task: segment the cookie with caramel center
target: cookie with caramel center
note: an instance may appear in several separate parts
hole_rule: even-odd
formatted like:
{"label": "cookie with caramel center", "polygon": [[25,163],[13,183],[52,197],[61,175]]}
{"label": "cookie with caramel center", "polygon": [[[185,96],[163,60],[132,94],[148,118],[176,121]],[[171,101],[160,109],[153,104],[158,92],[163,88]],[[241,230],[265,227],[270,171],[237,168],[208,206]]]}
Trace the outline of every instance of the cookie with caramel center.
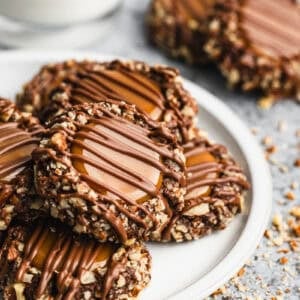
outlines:
{"label": "cookie with caramel center", "polygon": [[300,34],[299,30],[300,22],[300,6],[298,2],[294,0],[277,0],[273,1],[263,0],[259,1],[251,0],[231,0],[229,1],[217,0],[215,7],[215,15],[211,18],[209,27],[210,37],[205,47],[207,53],[219,66],[222,72],[232,86],[240,87],[243,91],[260,90],[270,101],[286,97],[290,97],[299,99],[300,89]]}
{"label": "cookie with caramel center", "polygon": [[148,117],[140,113],[131,105],[116,100],[75,106],[59,116],[51,120],[47,125],[48,131],[42,139],[39,148],[34,151],[35,175],[37,192],[45,199],[44,206],[49,208],[52,216],[70,224],[75,231],[91,234],[101,241],[111,240],[124,242],[129,239],[134,237],[146,240],[153,239],[160,239],[161,234],[173,213],[182,209],[184,204],[185,182],[185,160],[181,149],[177,143],[174,134],[162,124],[153,121]]}
{"label": "cookie with caramel center", "polygon": [[124,246],[110,243],[100,243],[85,236],[80,236],[72,233],[70,229],[60,223],[50,219],[36,221],[32,225],[16,224],[9,227],[6,238],[0,249],[0,297],[6,299],[88,299],[124,299],[124,296],[135,298],[145,287],[150,279],[151,258],[146,248],[140,243],[131,240]]}
{"label": "cookie with caramel center", "polygon": [[209,17],[213,12],[215,0],[153,0],[150,5],[149,10],[147,14],[146,21],[148,29],[148,34],[151,41],[167,53],[173,57],[183,59],[189,63],[193,63],[202,64],[210,61],[208,56],[205,52],[203,48],[208,38],[208,31]]}
{"label": "cookie with caramel center", "polygon": [[143,62],[135,61],[121,61],[117,60],[109,62],[69,61],[52,65],[44,66],[38,74],[28,83],[24,87],[23,91],[18,97],[17,103],[21,109],[31,111],[44,122],[51,116],[60,114],[65,109],[74,105],[86,103],[95,103],[108,99],[123,101],[135,105],[137,110],[154,121],[165,122],[167,126],[175,132],[180,140],[188,139],[194,126],[197,109],[197,104],[190,94],[183,87],[179,73],[176,69],[159,65],[151,66]]}
{"label": "cookie with caramel center", "polygon": [[38,147],[40,139],[39,137],[43,130],[37,119],[28,114],[21,113],[11,101],[0,98],[0,230],[5,230],[16,212],[20,210],[24,212],[29,200],[33,193],[33,168],[31,156],[32,151]]}
{"label": "cookie with caramel center", "polygon": [[199,134],[196,138],[184,145],[184,153],[186,158],[187,174],[187,192],[185,196],[185,206],[183,211],[174,214],[170,222],[163,235],[163,240],[168,241],[172,240],[179,241],[197,239],[207,234],[217,230],[224,229],[234,216],[241,212],[245,192],[250,186],[244,173],[229,153],[225,146],[213,143]]}

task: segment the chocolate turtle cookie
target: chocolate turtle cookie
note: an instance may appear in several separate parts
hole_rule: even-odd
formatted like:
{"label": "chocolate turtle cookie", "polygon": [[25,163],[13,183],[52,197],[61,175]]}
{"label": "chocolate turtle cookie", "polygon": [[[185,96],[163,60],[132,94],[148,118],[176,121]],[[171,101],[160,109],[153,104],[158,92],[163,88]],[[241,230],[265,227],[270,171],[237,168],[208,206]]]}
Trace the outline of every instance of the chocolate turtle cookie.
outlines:
{"label": "chocolate turtle cookie", "polygon": [[51,94],[64,80],[66,78],[70,76],[75,75],[80,71],[83,71],[87,68],[91,67],[90,62],[86,60],[78,62],[73,60],[69,60],[61,63],[50,63],[42,67],[39,71],[29,82],[24,85],[21,93],[17,95],[16,103],[20,110],[31,113],[36,116],[45,121],[47,118],[47,113],[43,113],[51,99]]}
{"label": "chocolate turtle cookie", "polygon": [[37,119],[28,114],[19,112],[15,105],[9,101],[4,99],[0,99],[0,231],[6,229],[12,218],[18,212],[22,214],[26,209],[29,199],[34,202],[33,181],[33,167],[31,157],[32,152],[39,144],[39,136],[44,130]]}
{"label": "chocolate turtle cookie", "polygon": [[10,226],[4,243],[0,249],[0,299],[22,299],[26,300],[41,299],[96,299],[107,300],[136,299],[141,290],[145,288],[150,280],[151,257],[149,253],[141,243],[130,240],[124,246],[110,243],[100,243],[85,236],[80,236],[73,233],[65,226],[52,220],[40,220],[30,225],[18,224]]}
{"label": "chocolate turtle cookie", "polygon": [[159,65],[150,66],[145,63],[136,61],[116,61],[100,63],[96,62],[83,62],[70,61],[62,63],[44,66],[38,74],[28,83],[24,87],[23,91],[18,97],[17,103],[22,110],[30,110],[44,121],[51,115],[60,113],[65,109],[74,105],[89,102],[98,102],[110,98],[136,105],[137,110],[145,114],[153,120],[166,122],[167,125],[175,131],[180,139],[189,139],[195,122],[195,116],[197,112],[197,104],[190,94],[184,89],[178,71],[172,68]]}
{"label": "chocolate turtle cookie", "polygon": [[241,211],[244,193],[249,187],[247,180],[241,169],[229,154],[227,150],[223,145],[213,144],[206,138],[199,135],[195,139],[184,145],[184,152],[186,157],[187,173],[187,193],[185,196],[185,207],[182,212],[174,214],[168,226],[163,234],[163,240],[168,241],[173,240],[180,241],[196,239],[213,231],[225,228],[231,219]]}
{"label": "chocolate turtle cookie", "polygon": [[147,17],[147,23],[150,39],[158,46],[164,50],[170,55],[177,58],[182,58],[190,63],[205,63],[209,61],[208,55],[203,48],[208,38],[208,31],[209,17],[213,12],[215,0],[152,0]]}
{"label": "chocolate turtle cookie", "polygon": [[221,70],[232,86],[241,87],[244,91],[255,90],[260,90],[270,99],[274,99],[287,96],[295,97],[300,100],[300,4],[295,0],[277,0],[275,1],[263,0],[258,1],[254,0],[217,0],[215,5],[214,16],[210,21],[209,30],[209,39],[205,47],[206,51],[213,60],[217,62]]}
{"label": "chocolate turtle cookie", "polygon": [[36,189],[40,196],[44,198],[44,206],[50,210],[52,216],[71,225],[76,232],[91,234],[101,241],[116,241],[123,242],[134,237],[145,240],[154,239],[159,239],[173,212],[182,209],[184,204],[185,184],[185,170],[184,157],[181,149],[177,145],[175,136],[161,123],[154,122],[136,111],[134,106],[115,101],[74,106],[49,122],[47,126],[49,130],[42,139],[39,148],[34,151]]}

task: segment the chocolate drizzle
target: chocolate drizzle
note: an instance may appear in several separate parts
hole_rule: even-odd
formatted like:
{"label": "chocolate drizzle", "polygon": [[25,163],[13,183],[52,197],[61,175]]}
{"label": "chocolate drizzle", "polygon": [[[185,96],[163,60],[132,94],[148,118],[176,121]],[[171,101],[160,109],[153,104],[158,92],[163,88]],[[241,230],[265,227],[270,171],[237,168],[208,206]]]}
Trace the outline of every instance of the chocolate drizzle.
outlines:
{"label": "chocolate drizzle", "polygon": [[[118,204],[118,199],[124,200],[127,204],[136,206],[152,219],[154,220],[149,211],[144,208],[141,203],[152,197],[156,197],[161,186],[162,182],[162,173],[168,176],[172,176],[178,180],[180,178],[176,172],[170,172],[161,160],[168,158],[179,162],[175,155],[165,146],[158,143],[154,143],[148,136],[150,131],[118,117],[109,118],[104,116],[99,119],[91,118],[87,125],[79,125],[80,129],[73,137],[68,138],[72,145],[70,156],[75,167],[80,173],[80,177],[84,180],[99,193],[104,195],[104,201],[114,203],[128,218],[132,219],[143,227],[147,227],[146,223],[141,219],[132,214],[121,205]],[[115,225],[120,236],[125,240],[124,232],[121,227]],[[113,224],[112,214],[107,211],[106,218]],[[88,167],[91,171],[86,171]]]}
{"label": "chocolate drizzle", "polygon": [[254,47],[267,52],[270,56],[278,56],[289,57],[300,54],[300,35],[299,31],[300,25],[300,5],[291,0],[275,0],[271,1],[267,0],[245,0],[241,10],[241,18],[242,26],[248,36],[249,40]]}
{"label": "chocolate drizzle", "polygon": [[31,152],[37,147],[39,143],[39,138],[35,136],[42,131],[39,127],[31,129],[33,130],[31,131],[22,130],[17,122],[10,122],[8,123],[0,123],[0,181],[7,181],[11,180],[14,176],[21,172],[31,161]]}
{"label": "chocolate drizzle", "polygon": [[89,70],[89,71],[80,71],[77,76],[70,76],[66,81],[73,85],[70,101],[75,104],[82,104],[88,102],[98,102],[106,98],[111,98],[121,101],[125,101],[131,104],[135,104],[140,111],[146,114],[155,120],[159,119],[164,109],[164,98],[155,82],[140,74],[127,71],[128,70]]}
{"label": "chocolate drizzle", "polygon": [[223,176],[224,173],[231,171],[235,171],[241,174],[241,170],[237,166],[227,165],[219,161],[218,157],[213,153],[218,152],[220,153],[225,152],[226,154],[226,149],[221,145],[214,145],[207,147],[199,146],[192,143],[184,145],[184,152],[186,157],[187,163],[188,180],[187,181],[187,193],[186,198],[189,198],[190,194],[194,193],[198,188],[202,187],[209,186],[204,195],[196,195],[199,196],[209,196],[211,187],[219,184],[224,185],[231,183],[237,184],[243,188],[248,189],[249,185],[247,181],[241,176]]}
{"label": "chocolate drizzle", "polygon": [[[72,233],[66,228],[61,225],[53,227],[47,225],[47,223],[42,223],[37,225],[29,238],[25,243],[24,256],[16,274],[16,282],[24,282],[25,274],[33,267],[37,269],[41,272],[35,293],[35,297],[38,298],[49,293],[49,284],[55,280],[57,290],[56,295],[50,295],[57,299],[64,299],[69,300],[73,299],[82,284],[82,279],[86,272],[94,271],[99,263],[102,262],[108,265],[107,275],[103,285],[103,300],[105,299],[111,287],[111,284],[118,274],[110,271],[110,258],[116,250],[116,246],[108,243],[102,244],[90,239],[74,239]],[[123,261],[115,264],[121,269],[127,261]]]}
{"label": "chocolate drizzle", "polygon": [[[76,134],[74,139],[70,138],[73,147],[77,147],[82,148],[70,154],[73,162],[80,161],[92,166],[109,174],[141,190],[150,196],[154,197],[160,187],[161,183],[154,183],[140,172],[147,172],[147,167],[156,169],[156,173],[163,172],[167,172],[170,177],[179,178],[175,172],[168,172],[166,167],[161,161],[161,157],[171,159],[176,159],[176,156],[164,146],[154,142],[146,136],[151,133],[139,126],[135,126],[124,120],[119,119],[117,120],[104,117],[100,119],[91,118],[89,124],[81,126],[81,130]],[[94,185],[98,182],[100,190],[105,183],[95,179],[95,176],[91,175],[86,171],[85,179]],[[105,154],[105,150],[100,152],[97,148],[101,145],[118,153],[118,155],[111,155]],[[82,154],[77,154],[77,151],[81,153],[83,149],[94,155],[94,160]],[[135,164],[140,162],[145,163],[144,170],[139,170],[134,168]],[[113,194],[117,190],[106,185],[105,189],[110,190]],[[117,192],[120,198],[128,200],[121,192]],[[126,158],[133,159],[137,161],[127,163]],[[125,155],[121,160],[120,155]],[[90,144],[88,141],[94,142]],[[152,150],[151,152],[146,149]]]}
{"label": "chocolate drizzle", "polygon": [[112,262],[108,271],[107,270],[105,281],[103,290],[104,290],[102,297],[102,300],[105,300],[109,291],[113,285],[114,279],[118,277],[122,269],[123,265],[125,265],[127,259],[128,259],[127,255],[124,255],[123,260],[122,258],[121,262]]}

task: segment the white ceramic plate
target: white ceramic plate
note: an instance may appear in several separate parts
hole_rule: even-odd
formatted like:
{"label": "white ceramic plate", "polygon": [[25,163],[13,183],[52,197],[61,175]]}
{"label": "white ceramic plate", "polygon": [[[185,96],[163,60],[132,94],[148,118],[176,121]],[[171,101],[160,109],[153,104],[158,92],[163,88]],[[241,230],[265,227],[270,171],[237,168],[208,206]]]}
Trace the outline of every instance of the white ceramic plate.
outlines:
{"label": "white ceramic plate", "polygon": [[[223,284],[238,271],[254,251],[261,238],[267,223],[271,209],[272,190],[270,174],[262,153],[259,147],[247,128],[231,110],[218,99],[198,86],[186,80],[185,85],[197,100],[201,108],[200,113],[200,126],[206,129],[214,140],[223,143],[228,146],[231,152],[242,166],[251,180],[252,188],[246,198],[244,212],[234,219],[227,229],[196,241],[182,244],[150,244],[149,248],[153,257],[152,281],[149,287],[143,292],[141,299],[146,300],[177,299],[175,300],[198,299],[204,298]],[[89,53],[33,52],[5,52],[0,55],[0,95],[6,97],[13,98],[20,89],[22,84],[31,78],[43,63],[73,58],[81,59],[86,58],[102,60],[107,60],[113,58]]]}

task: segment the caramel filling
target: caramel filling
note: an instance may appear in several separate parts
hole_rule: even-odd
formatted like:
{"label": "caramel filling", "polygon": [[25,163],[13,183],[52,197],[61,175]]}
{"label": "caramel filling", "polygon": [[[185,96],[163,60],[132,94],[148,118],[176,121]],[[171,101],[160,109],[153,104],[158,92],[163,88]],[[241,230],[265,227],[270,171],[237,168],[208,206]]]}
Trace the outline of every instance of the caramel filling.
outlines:
{"label": "caramel filling", "polygon": [[[58,272],[62,271],[63,265],[71,264],[72,263],[76,263],[79,270],[82,266],[80,261],[84,256],[83,250],[93,248],[94,253],[93,258],[93,265],[103,261],[107,261],[113,253],[114,248],[112,244],[106,243],[86,242],[82,243],[71,241],[70,243],[70,238],[67,237],[67,235],[60,232],[55,232],[48,229],[43,229],[43,232],[39,234],[41,236],[40,240],[37,240],[38,249],[35,249],[35,256],[33,257],[31,265],[42,271],[46,267],[46,263],[53,251],[60,242],[62,240],[69,245],[69,251],[64,251],[62,247],[57,253],[58,258],[62,252],[63,257],[56,266],[55,271]],[[77,257],[76,253],[80,253],[81,251],[81,256]],[[76,248],[76,252],[72,253],[71,250]],[[76,258],[81,259],[76,262],[73,260]],[[66,263],[70,261],[73,262]]]}
{"label": "caramel filling", "polygon": [[151,119],[156,120],[160,119],[164,106],[164,98],[157,84],[145,76],[131,72],[110,70],[103,70],[99,71],[82,73],[80,79],[75,82],[76,86],[72,95],[74,103],[91,102],[96,102],[103,99],[105,97],[116,99],[135,105],[142,112],[148,115]]}
{"label": "caramel filling", "polygon": [[291,0],[258,0],[246,0],[245,4],[242,9],[242,25],[252,45],[260,51],[262,51],[271,56],[280,56],[289,57],[300,53],[300,5],[296,4]]}
{"label": "caramel filling", "polygon": [[5,123],[0,125],[0,180],[9,181],[22,171],[31,160],[31,153],[37,146],[38,141],[29,133],[23,130],[19,129],[17,123]]}
{"label": "caramel filling", "polygon": [[[218,171],[216,167],[217,161],[215,157],[210,153],[196,148],[187,153],[186,154],[186,161],[188,176],[187,184],[188,186],[188,191],[185,197],[187,201],[188,200],[197,197],[203,197],[211,195],[211,189],[210,185],[201,185],[201,181],[202,182],[207,179],[214,179],[218,177]],[[197,182],[199,185],[198,187]]]}
{"label": "caramel filling", "polygon": [[193,19],[197,21],[206,17],[209,13],[215,1],[213,0],[187,0],[183,1],[181,0],[172,0],[171,2],[175,7],[178,11],[179,15],[187,20],[192,18]]}
{"label": "caramel filling", "polygon": [[93,240],[74,240],[71,233],[62,228],[50,229],[46,224],[36,226],[29,239],[25,244],[24,257],[22,262],[18,270],[16,277],[17,282],[21,282],[25,279],[25,275],[28,271],[28,269],[33,267],[41,271],[41,277],[36,292],[36,297],[41,297],[46,290],[50,281],[56,276],[58,294],[63,295],[64,293],[66,298],[71,299],[81,283],[84,284],[84,280],[77,280],[84,277],[85,272],[94,270],[98,263],[108,261],[116,249],[115,245],[107,243],[100,244]]}
{"label": "caramel filling", "polygon": [[73,165],[88,183],[92,187],[99,193],[105,195],[110,199],[123,199],[133,201],[140,203],[156,195],[162,184],[162,176],[159,166],[161,158],[159,153],[148,147],[153,143],[145,134],[144,130],[138,126],[126,122],[122,123],[118,120],[106,118],[103,118],[83,127],[75,136],[71,149],[71,156]]}

